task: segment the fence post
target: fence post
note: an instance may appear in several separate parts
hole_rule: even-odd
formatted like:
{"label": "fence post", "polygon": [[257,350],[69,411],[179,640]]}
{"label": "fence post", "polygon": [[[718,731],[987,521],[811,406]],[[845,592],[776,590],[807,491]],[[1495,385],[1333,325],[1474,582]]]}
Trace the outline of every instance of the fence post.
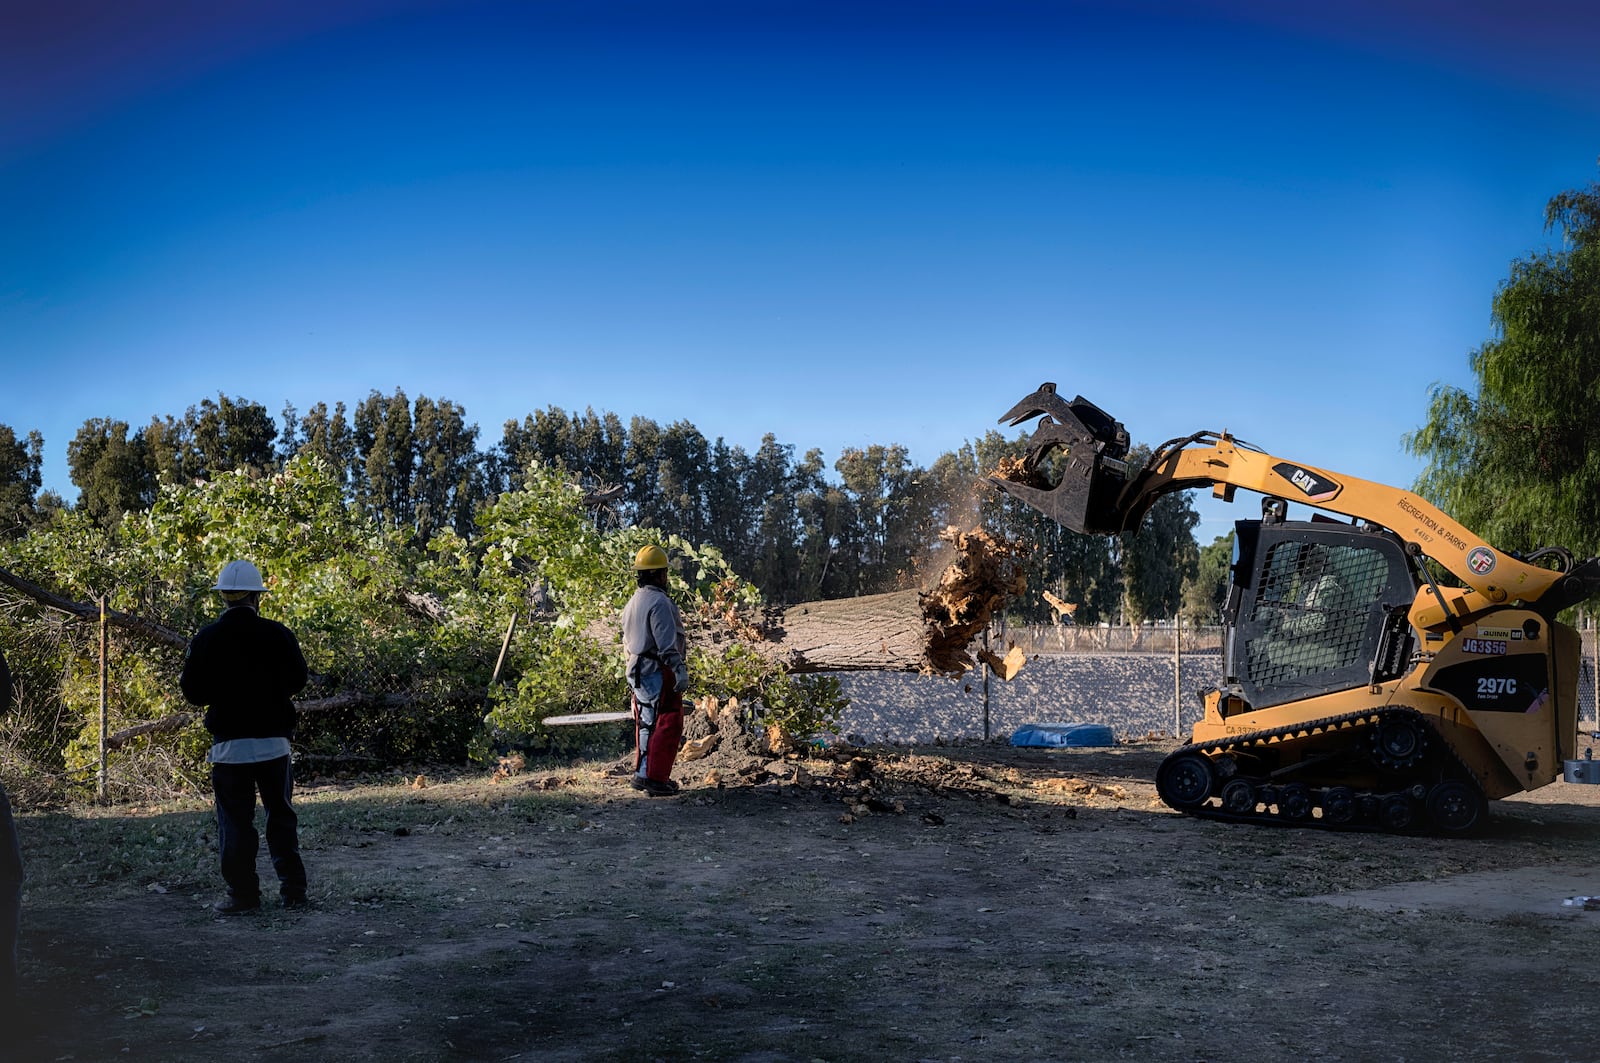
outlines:
{"label": "fence post", "polygon": [[1182,670],[1181,657],[1181,611],[1174,617],[1174,677],[1175,681],[1174,694],[1174,738],[1181,739],[1182,735],[1181,716],[1182,685],[1181,674]]}
{"label": "fence post", "polygon": [[97,797],[100,802],[105,802],[107,795],[108,694],[107,658],[108,652],[106,601],[105,595],[99,595],[99,721],[97,788]]}
{"label": "fence post", "polygon": [[486,691],[485,706],[486,711],[491,708],[494,689],[498,685],[501,673],[517,623],[518,614],[514,611],[509,623]]}
{"label": "fence post", "polygon": [[[980,658],[982,673],[984,741],[988,741],[990,737],[990,671],[986,657]],[[986,656],[990,648],[990,639],[989,635],[990,625],[986,625],[983,634],[983,643]]]}

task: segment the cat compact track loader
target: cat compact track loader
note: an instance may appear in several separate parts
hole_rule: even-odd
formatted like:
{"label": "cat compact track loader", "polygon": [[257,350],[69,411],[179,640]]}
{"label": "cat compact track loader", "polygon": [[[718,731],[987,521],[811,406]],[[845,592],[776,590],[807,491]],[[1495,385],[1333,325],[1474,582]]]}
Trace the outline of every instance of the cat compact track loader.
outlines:
{"label": "cat compact track loader", "polygon": [[[1110,535],[1135,530],[1157,498],[1172,491],[1205,487],[1229,502],[1239,487],[1264,495],[1260,520],[1239,520],[1224,617],[1224,684],[1203,694],[1204,711],[1189,740],[1161,763],[1155,783],[1162,800],[1179,811],[1210,818],[1362,830],[1472,832],[1487,818],[1487,801],[1554,782],[1577,743],[1577,691],[1582,642],[1556,614],[1600,593],[1600,558],[1577,562],[1567,550],[1550,546],[1523,557],[1499,551],[1411,492],[1274,457],[1222,433],[1202,432],[1162,444],[1141,467],[1130,466],[1124,426],[1080,396],[1068,403],[1047,382],[999,420],[1015,425],[1041,417],[1024,457],[990,474],[994,485],[1075,531]],[[1287,520],[1289,500],[1322,511],[1305,520]],[[1429,558],[1462,585],[1441,586],[1425,562]]]}

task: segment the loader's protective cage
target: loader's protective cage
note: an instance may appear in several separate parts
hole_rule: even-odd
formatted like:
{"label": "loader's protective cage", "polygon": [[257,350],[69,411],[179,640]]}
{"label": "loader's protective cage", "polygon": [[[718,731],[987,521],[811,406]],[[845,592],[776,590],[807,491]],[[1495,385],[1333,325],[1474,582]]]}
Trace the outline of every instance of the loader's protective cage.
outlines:
{"label": "loader's protective cage", "polygon": [[1237,711],[1258,709],[1332,692],[1356,688],[1404,674],[1413,636],[1404,614],[1415,598],[1417,583],[1399,540],[1390,533],[1334,523],[1237,521],[1235,554],[1224,614],[1229,633],[1225,649],[1225,681],[1238,688],[1245,702]]}

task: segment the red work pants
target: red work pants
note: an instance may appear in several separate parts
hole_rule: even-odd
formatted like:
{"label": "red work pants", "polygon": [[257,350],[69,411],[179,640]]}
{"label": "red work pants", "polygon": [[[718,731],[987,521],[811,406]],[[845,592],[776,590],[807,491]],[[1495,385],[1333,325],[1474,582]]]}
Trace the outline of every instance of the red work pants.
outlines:
{"label": "red work pants", "polygon": [[647,778],[660,782],[668,782],[678,752],[683,732],[683,701],[681,692],[676,690],[673,673],[664,670],[662,692],[655,706],[642,704],[634,697],[633,710],[636,727],[636,771]]}

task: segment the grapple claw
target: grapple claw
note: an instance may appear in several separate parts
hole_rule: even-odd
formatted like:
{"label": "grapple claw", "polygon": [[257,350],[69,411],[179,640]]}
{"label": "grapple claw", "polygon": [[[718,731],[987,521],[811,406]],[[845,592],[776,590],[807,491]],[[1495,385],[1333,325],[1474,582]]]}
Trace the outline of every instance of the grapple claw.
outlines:
{"label": "grapple claw", "polygon": [[1111,534],[1124,530],[1118,498],[1126,481],[1128,438],[1125,427],[1080,395],[1069,403],[1057,394],[1054,383],[1046,382],[998,420],[1015,426],[1033,417],[1042,417],[1019,466],[989,475],[996,486],[1072,530],[1082,533]]}

